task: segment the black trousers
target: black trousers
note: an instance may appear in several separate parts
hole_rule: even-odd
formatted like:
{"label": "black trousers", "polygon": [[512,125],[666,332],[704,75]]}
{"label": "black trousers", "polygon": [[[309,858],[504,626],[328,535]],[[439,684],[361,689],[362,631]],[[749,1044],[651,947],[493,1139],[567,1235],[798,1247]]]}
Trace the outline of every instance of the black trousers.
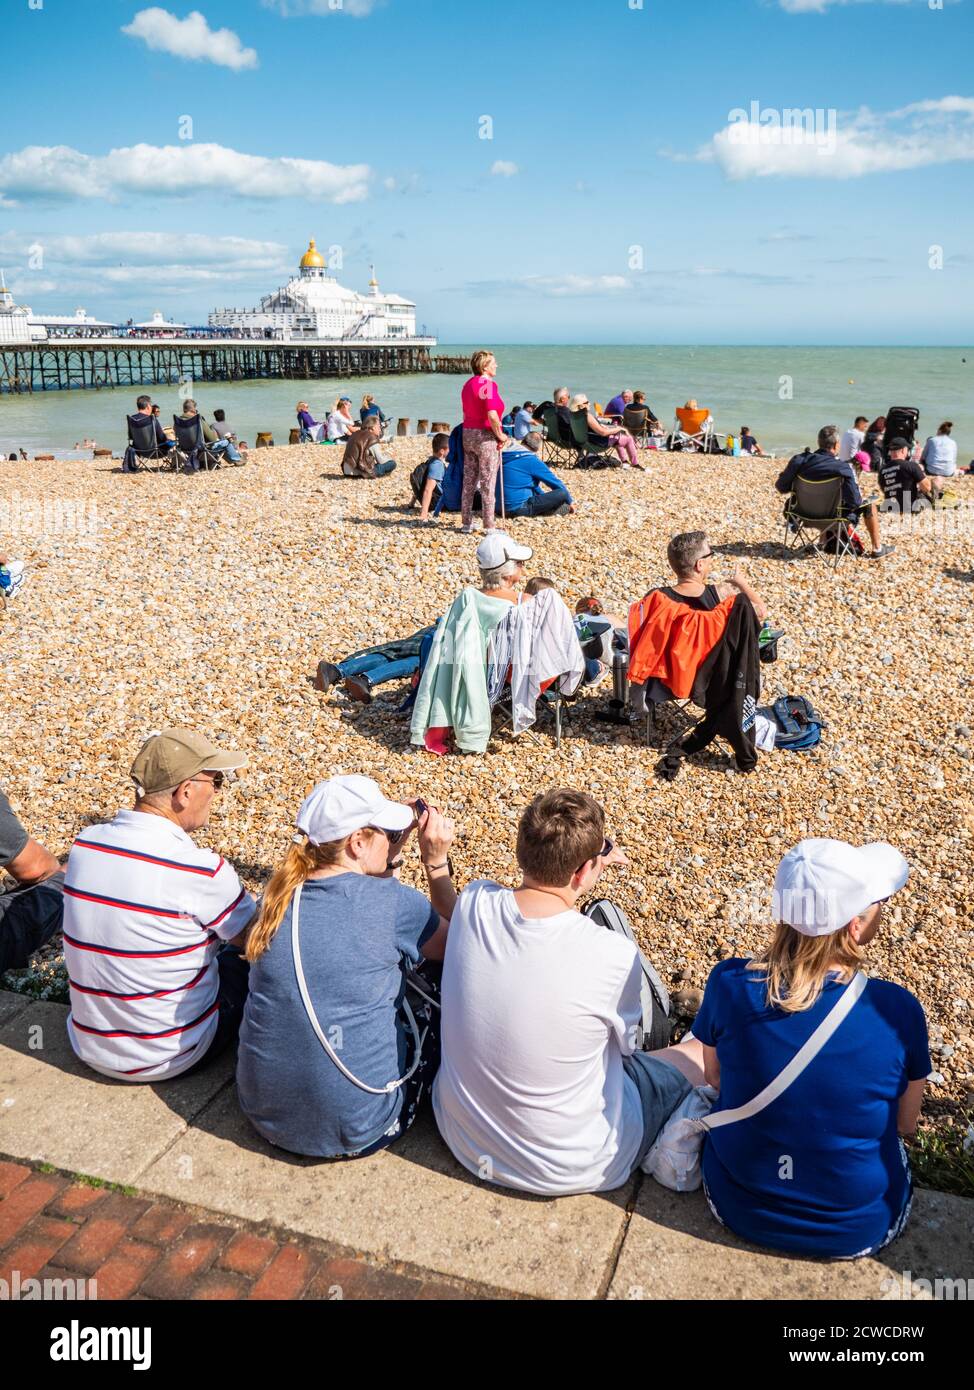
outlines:
{"label": "black trousers", "polygon": [[51,877],[33,886],[16,888],[0,895],[0,975],[8,970],[25,968],[31,955],[49,941],[62,925],[64,872],[60,871]]}
{"label": "black trousers", "polygon": [[715,711],[707,713],[680,745],[680,752],[689,755],[702,751],[719,735],[726,739],[733,749],[737,766],[741,771],[751,771],[757,764],[757,754],[754,739],[753,728],[746,732],[742,729],[740,711],[732,700]]}

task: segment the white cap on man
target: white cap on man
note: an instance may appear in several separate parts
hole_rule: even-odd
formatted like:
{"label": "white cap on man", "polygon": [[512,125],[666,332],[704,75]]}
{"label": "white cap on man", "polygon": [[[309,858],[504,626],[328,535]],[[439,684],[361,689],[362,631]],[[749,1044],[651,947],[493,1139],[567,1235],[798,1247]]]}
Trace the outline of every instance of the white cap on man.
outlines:
{"label": "white cap on man", "polygon": [[485,536],[477,546],[476,557],[479,568],[485,570],[498,568],[510,561],[527,561],[532,557],[533,551],[530,547],[519,545],[505,532],[497,531]]}
{"label": "white cap on man", "polygon": [[837,932],[875,903],[886,900],[903,887],[909,875],[909,866],[903,855],[890,844],[877,842],[858,847],[836,839],[812,838],[801,841],[783,857],[775,876],[772,897],[774,920],[786,923],[805,936],[821,936]]}
{"label": "white cap on man", "polygon": [[375,780],[359,775],[335,776],[316,785],[300,807],[296,820],[297,827],[313,845],[320,845],[344,839],[356,830],[369,826],[396,833],[407,829],[414,819],[412,807],[386,799]]}

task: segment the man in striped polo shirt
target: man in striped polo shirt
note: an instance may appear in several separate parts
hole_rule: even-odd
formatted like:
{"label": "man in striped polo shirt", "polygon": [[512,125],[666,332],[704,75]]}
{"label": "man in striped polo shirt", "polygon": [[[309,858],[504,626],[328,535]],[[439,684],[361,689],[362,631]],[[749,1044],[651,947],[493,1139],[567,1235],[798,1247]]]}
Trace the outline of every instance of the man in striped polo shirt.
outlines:
{"label": "man in striped polo shirt", "polygon": [[134,810],[120,810],[111,822],[87,828],[74,841],[68,860],[64,890],[63,936],[71,999],[68,1032],[75,1053],[94,1070],[121,1080],[144,1082],[172,1078],[216,1054],[236,1037],[247,993],[247,965],[240,952],[256,906],[230,865],[216,853],[197,847],[190,834],[204,826],[227,772],[247,765],[241,754],[221,750],[190,729],[174,728],[149,736],[130,769],[137,790]]}

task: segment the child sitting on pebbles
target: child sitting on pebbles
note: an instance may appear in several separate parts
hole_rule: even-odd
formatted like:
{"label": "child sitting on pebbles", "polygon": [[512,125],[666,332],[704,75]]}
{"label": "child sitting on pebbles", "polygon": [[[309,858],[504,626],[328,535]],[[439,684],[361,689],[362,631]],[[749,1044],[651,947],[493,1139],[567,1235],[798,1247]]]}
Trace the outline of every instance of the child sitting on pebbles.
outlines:
{"label": "child sitting on pebbles", "polygon": [[22,587],[25,579],[25,566],[23,561],[12,559],[4,555],[0,555],[0,595],[4,600],[12,598],[17,594]]}

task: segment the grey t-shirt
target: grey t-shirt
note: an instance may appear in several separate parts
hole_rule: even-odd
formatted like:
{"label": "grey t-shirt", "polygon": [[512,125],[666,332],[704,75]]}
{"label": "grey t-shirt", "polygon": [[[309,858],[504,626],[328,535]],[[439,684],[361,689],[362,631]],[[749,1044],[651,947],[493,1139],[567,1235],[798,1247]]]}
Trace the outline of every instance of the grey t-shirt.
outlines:
{"label": "grey t-shirt", "polygon": [[[300,950],[308,989],[320,1027],[345,1066],[367,1085],[379,1088],[403,1075],[411,1058],[411,1032],[401,1010],[403,987],[402,957],[414,963],[420,959],[420,947],[437,928],[439,917],[426,897],[396,880],[345,873],[304,883],[300,907]],[[341,1073],[315,1034],[298,991],[292,952],[292,903],[266,951],[252,965],[238,1051],[237,1084],[241,1106],[254,1126],[268,1141],[291,1152],[322,1157],[355,1153],[377,1141],[400,1115],[404,1088],[375,1096],[358,1088]]]}
{"label": "grey t-shirt", "polygon": [[0,789],[0,867],[4,867],[14,860],[24,849],[29,839],[28,833],[12,810],[5,794]]}

